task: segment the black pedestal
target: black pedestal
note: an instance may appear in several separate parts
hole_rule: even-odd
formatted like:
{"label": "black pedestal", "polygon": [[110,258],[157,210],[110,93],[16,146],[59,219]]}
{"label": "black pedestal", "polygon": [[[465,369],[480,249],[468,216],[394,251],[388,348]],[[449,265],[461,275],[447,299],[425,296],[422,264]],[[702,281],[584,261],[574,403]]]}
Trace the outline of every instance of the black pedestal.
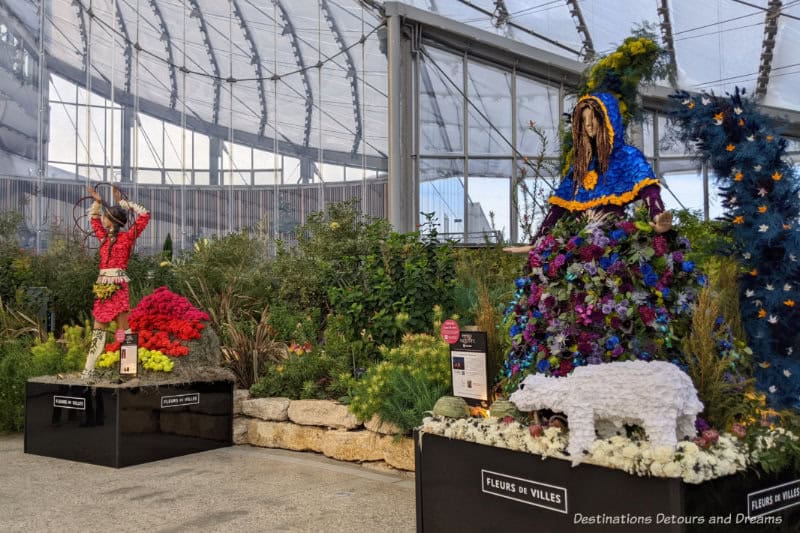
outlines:
{"label": "black pedestal", "polygon": [[752,472],[719,478],[699,485],[691,485],[675,479],[636,476],[617,470],[588,465],[573,468],[569,462],[551,458],[544,460],[539,456],[425,434],[421,440],[415,434],[417,530],[425,533],[454,531],[463,532],[530,531],[549,532],[638,532],[651,530],[677,532],[797,532],[800,525],[800,476],[769,476]]}
{"label": "black pedestal", "polygon": [[226,381],[197,382],[154,386],[101,385],[93,386],[53,383],[29,380],[26,389],[25,434],[25,452],[118,468],[232,445],[233,403],[233,383]]}

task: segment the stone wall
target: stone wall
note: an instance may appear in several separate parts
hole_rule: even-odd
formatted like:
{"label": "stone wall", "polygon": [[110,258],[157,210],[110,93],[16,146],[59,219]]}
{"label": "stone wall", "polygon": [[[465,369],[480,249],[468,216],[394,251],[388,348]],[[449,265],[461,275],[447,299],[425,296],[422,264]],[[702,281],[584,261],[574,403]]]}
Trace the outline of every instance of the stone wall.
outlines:
{"label": "stone wall", "polygon": [[247,390],[236,390],[234,397],[234,443],[239,444],[249,444],[255,446],[317,452],[338,460],[358,462],[377,469],[397,469],[407,471],[414,471],[414,448],[412,439],[405,437],[396,440],[394,435],[400,431],[393,425],[375,418],[362,424],[344,405],[329,400],[290,400],[286,398],[250,398]]}

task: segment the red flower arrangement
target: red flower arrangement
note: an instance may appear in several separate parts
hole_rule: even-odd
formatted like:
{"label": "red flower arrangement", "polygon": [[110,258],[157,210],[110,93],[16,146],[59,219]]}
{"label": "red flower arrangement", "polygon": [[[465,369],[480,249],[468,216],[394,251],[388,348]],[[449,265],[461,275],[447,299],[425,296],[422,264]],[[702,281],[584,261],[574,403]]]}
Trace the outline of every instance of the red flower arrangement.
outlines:
{"label": "red flower arrangement", "polygon": [[[190,349],[182,342],[200,338],[205,325],[203,322],[210,320],[208,314],[195,308],[187,299],[170,291],[167,287],[160,287],[151,294],[143,298],[131,313],[129,320],[130,328],[139,335],[139,346],[152,350],[157,350],[166,355],[177,357],[188,355]],[[106,346],[106,351],[111,351],[119,349],[120,343],[113,343]]]}

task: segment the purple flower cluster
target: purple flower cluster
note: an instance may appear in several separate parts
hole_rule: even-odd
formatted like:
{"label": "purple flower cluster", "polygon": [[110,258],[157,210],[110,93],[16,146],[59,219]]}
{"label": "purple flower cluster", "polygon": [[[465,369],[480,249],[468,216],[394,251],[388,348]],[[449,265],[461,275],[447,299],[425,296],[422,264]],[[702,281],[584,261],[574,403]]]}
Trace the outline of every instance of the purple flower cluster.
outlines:
{"label": "purple flower cluster", "polygon": [[607,217],[601,225],[565,216],[550,234],[540,239],[529,255],[529,275],[518,280],[516,297],[509,308],[512,348],[503,367],[505,387],[508,392],[515,390],[525,375],[536,372],[554,376],[564,376],[578,366],[633,359],[680,361],[679,340],[688,330],[691,308],[701,281],[691,261],[685,260],[689,242],[671,232],[657,236],[647,223],[647,213],[640,209],[633,221]]}

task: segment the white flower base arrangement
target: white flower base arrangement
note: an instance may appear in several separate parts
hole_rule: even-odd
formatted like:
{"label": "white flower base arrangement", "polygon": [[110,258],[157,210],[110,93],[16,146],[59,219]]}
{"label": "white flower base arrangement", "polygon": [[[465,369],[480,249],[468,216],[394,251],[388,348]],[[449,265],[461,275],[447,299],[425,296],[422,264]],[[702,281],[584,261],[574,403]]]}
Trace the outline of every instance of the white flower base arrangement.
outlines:
{"label": "white flower base arrangement", "polygon": [[[653,446],[649,441],[639,441],[618,435],[607,439],[593,440],[587,454],[583,455],[583,462],[600,466],[617,469],[636,475],[673,478],[679,478],[688,483],[698,484],[708,480],[736,473],[745,469],[749,463],[747,451],[742,441],[730,434],[724,432],[709,449],[702,449],[690,441],[679,442],[675,448],[668,446]],[[419,433],[429,433],[445,437],[539,455],[544,459],[550,457],[571,461],[566,452],[568,433],[560,428],[548,427],[539,438],[532,436],[529,427],[515,421],[507,422],[494,418],[453,419],[442,417],[429,417],[424,419]]]}
{"label": "white flower base arrangement", "polygon": [[589,365],[576,368],[569,376],[557,378],[536,374],[529,374],[509,399],[523,412],[547,409],[566,414],[570,428],[568,451],[574,464],[580,463],[583,457],[582,452],[590,451],[597,428],[603,437],[614,433],[626,424],[641,425],[655,449],[665,447],[673,449],[681,438],[694,436],[696,432],[694,423],[697,415],[704,410],[690,377],[672,363],[657,361],[647,362],[638,360],[611,364]]}

